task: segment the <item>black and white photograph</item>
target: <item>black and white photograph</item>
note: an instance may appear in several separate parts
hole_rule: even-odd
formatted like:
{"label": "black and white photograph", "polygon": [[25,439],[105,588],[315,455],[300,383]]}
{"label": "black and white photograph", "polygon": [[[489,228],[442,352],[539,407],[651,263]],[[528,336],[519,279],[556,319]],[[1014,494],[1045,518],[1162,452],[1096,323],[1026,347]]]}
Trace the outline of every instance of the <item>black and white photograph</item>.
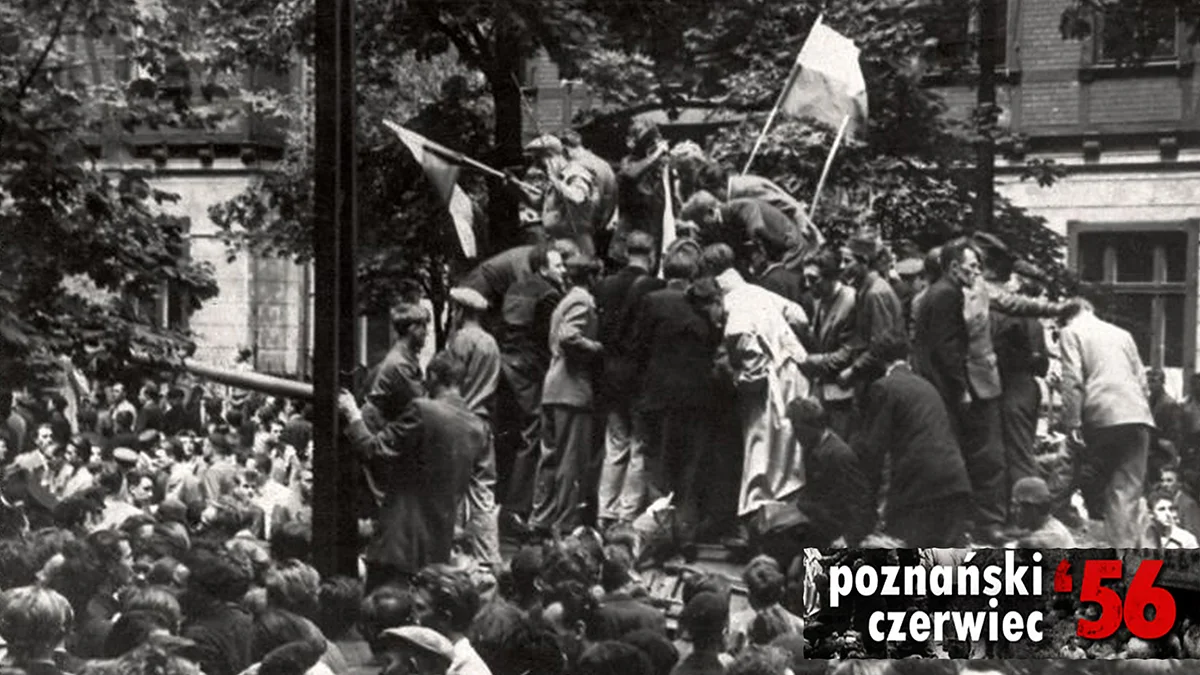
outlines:
{"label": "black and white photograph", "polygon": [[[1200,642],[1200,375],[1196,367],[1200,264],[1200,1],[1182,0],[0,0],[0,669],[7,675],[802,675],[904,675],[908,661],[934,662],[948,675],[1102,675],[1158,658],[1159,672],[1185,672]],[[876,592],[888,569],[1002,570],[1005,592]]]}

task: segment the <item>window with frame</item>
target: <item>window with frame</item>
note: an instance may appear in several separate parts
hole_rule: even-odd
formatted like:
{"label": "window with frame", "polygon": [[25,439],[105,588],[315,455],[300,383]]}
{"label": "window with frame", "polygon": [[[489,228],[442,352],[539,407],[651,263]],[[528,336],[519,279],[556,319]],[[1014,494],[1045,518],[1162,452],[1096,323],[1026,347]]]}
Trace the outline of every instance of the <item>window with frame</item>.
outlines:
{"label": "window with frame", "polygon": [[1194,327],[1187,326],[1188,303],[1195,304],[1195,270],[1188,254],[1189,247],[1194,245],[1195,232],[1189,232],[1189,226],[1170,230],[1129,230],[1105,228],[1088,229],[1085,225],[1075,233],[1075,267],[1081,282],[1081,293],[1095,305],[1098,316],[1129,331],[1137,344],[1139,352],[1147,366],[1167,368],[1185,368],[1188,350],[1194,350]]}
{"label": "window with frame", "polygon": [[[927,24],[938,43],[931,50],[929,57],[932,67],[941,70],[953,70],[976,67],[980,29],[980,17],[977,3],[962,2],[930,5],[931,12]],[[995,61],[997,69],[1004,67],[1008,60],[1008,0],[990,0],[995,3],[996,21]]]}
{"label": "window with frame", "polygon": [[1094,61],[1099,64],[1114,64],[1125,63],[1136,59],[1151,62],[1174,61],[1179,58],[1179,14],[1174,2],[1155,2],[1139,8],[1118,4],[1098,14],[1094,23]]}

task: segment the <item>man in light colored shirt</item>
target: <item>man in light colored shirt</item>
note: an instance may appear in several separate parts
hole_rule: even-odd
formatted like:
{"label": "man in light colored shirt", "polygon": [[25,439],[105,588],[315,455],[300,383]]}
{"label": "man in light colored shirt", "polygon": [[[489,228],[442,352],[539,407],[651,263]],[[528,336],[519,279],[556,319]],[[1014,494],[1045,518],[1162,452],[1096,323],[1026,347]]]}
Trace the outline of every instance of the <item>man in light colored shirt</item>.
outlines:
{"label": "man in light colored shirt", "polygon": [[1080,300],[1077,312],[1068,315],[1060,336],[1063,405],[1060,425],[1077,447],[1085,447],[1082,491],[1092,513],[1099,513],[1104,519],[1110,546],[1121,548],[1137,547],[1140,537],[1139,526],[1149,450],[1150,435],[1154,422],[1148,400],[1144,366],[1132,336],[1126,331],[1097,317],[1091,303]]}

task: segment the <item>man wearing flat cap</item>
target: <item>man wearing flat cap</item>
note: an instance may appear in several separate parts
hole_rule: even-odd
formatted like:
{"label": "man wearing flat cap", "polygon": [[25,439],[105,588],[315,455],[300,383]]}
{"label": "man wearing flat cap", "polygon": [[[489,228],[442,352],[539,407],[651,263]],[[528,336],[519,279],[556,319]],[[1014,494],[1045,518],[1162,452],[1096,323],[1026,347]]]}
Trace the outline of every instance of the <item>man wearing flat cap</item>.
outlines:
{"label": "man wearing flat cap", "polygon": [[863,229],[852,238],[842,253],[845,280],[856,291],[855,302],[854,331],[851,343],[852,361],[837,375],[837,383],[843,387],[853,387],[860,391],[883,374],[884,364],[879,363],[872,357],[870,347],[876,339],[895,331],[907,332],[902,303],[889,282],[876,269],[881,257],[888,255],[877,233],[869,229]]}
{"label": "man wearing flat cap", "polygon": [[574,240],[583,252],[594,255],[594,225],[599,198],[595,175],[583,165],[566,157],[562,143],[556,136],[544,135],[531,142],[525,150],[532,161],[546,172],[548,187],[542,198],[542,215],[544,231],[552,238],[569,238]]}
{"label": "man wearing flat cap", "polygon": [[393,307],[390,313],[391,323],[396,339],[388,353],[377,368],[376,374],[368,389],[367,400],[384,419],[393,419],[414,399],[425,395],[422,370],[418,360],[420,352],[426,341],[429,316],[427,309],[419,303],[403,301]]}
{"label": "man wearing flat cap", "polygon": [[445,675],[453,659],[454,649],[449,640],[434,630],[429,628],[418,626],[405,626],[383,630],[377,641],[384,646],[386,663],[382,669],[382,673],[404,673],[408,675]]}
{"label": "man wearing flat cap", "polygon": [[594,390],[594,373],[602,359],[603,347],[599,340],[599,326],[595,300],[590,290],[600,265],[589,256],[579,254],[566,262],[569,289],[552,314],[549,333],[551,360],[542,391],[542,434],[541,455],[537,467],[532,515],[529,524],[538,533],[567,532],[584,523],[579,505],[595,500],[599,469],[595,430],[596,418]]}
{"label": "man wearing flat cap", "polygon": [[[500,351],[496,340],[482,328],[480,320],[488,308],[488,302],[481,294],[468,288],[456,287],[449,292],[453,307],[454,330],[446,346],[447,351],[456,356],[464,366],[464,377],[461,386],[461,394],[470,410],[491,426],[494,396],[500,379],[501,361]],[[476,463],[462,514],[464,531],[471,553],[476,560],[489,563],[500,563],[498,519],[498,508],[495,497],[495,488],[497,477],[494,441]]]}

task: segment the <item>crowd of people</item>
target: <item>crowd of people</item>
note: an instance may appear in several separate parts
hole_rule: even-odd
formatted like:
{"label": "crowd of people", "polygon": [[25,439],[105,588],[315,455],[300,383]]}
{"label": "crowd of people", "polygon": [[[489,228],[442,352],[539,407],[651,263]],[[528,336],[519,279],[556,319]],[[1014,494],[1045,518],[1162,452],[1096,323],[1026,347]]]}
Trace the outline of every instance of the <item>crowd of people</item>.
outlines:
{"label": "crowd of people", "polygon": [[[1190,488],[1200,427],[1197,403],[1169,398],[1161,371],[1146,372],[1131,334],[1099,318],[1087,300],[1050,301],[1038,287],[1038,272],[1015,261],[1004,242],[989,234],[957,237],[927,252],[864,228],[844,242],[826,242],[798,202],[765,178],[728,175],[690,143],[670,148],[653,127],[638,124],[629,135],[630,156],[616,169],[586,151],[572,133],[533,142],[532,241],[485,260],[451,289],[452,326],[445,347],[423,363],[431,318],[427,303],[406,296],[391,309],[394,345],[337,405],[362,474],[355,484],[362,549],[360,574],[323,580],[311,565],[313,452],[311,422],[306,403],[169,382],[111,382],[70,405],[62,392],[8,391],[1,396],[0,625],[7,668],[36,673],[384,673],[555,674],[826,673],[829,659],[867,656],[853,631],[833,632],[817,617],[820,601],[811,570],[822,547],[1074,546],[1073,533],[1063,522],[1078,490],[1113,547],[1195,548],[1200,512]],[[649,594],[637,572],[713,541],[744,554],[748,610],[732,611],[729,579],[692,573],[675,605]],[[1072,466],[1064,485],[1045,474],[1036,456],[1039,431],[1049,421],[1063,436]],[[1062,404],[1046,419],[1044,382],[1055,360]],[[501,534],[520,545],[514,556],[501,555]]]}
{"label": "crowd of people", "polygon": [[[589,525],[601,529],[635,521],[652,504],[669,497],[671,536],[688,559],[704,541],[751,553],[786,540],[791,551],[769,551],[788,561],[803,547],[856,546],[872,540],[912,546],[1074,546],[1072,494],[1079,491],[1111,546],[1195,547],[1186,527],[1193,513],[1185,444],[1162,428],[1163,386],[1149,381],[1131,333],[1099,318],[1087,299],[1047,300],[1039,271],[1015,258],[1003,240],[989,233],[959,236],[926,252],[863,227],[846,241],[827,243],[787,192],[759,176],[730,176],[688,142],[671,149],[652,126],[634,125],[629,155],[616,170],[581,147],[576,136],[540,137],[527,148],[543,190],[532,198],[531,243],[500,252],[463,276],[450,294],[455,316],[446,348],[423,370],[418,354],[428,339],[429,309],[407,299],[392,310],[395,344],[356,396],[344,391],[341,403],[383,514],[368,563],[402,575],[448,556],[458,526],[478,559],[497,562],[500,532],[541,539]],[[1061,433],[1072,467],[1065,485],[1047,475],[1036,454],[1048,426]],[[1061,402],[1047,415],[1047,380],[1053,363]]]}

